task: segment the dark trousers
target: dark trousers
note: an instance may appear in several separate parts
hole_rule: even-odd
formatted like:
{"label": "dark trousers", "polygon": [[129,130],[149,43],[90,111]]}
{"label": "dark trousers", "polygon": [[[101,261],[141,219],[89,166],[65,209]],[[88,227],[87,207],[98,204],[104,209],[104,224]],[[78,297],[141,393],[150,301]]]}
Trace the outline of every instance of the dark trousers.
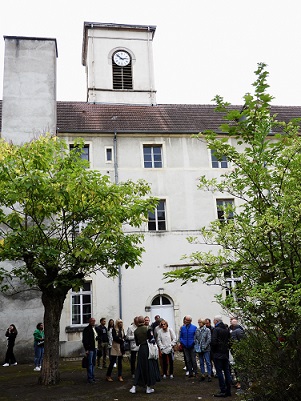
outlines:
{"label": "dark trousers", "polygon": [[5,363],[9,363],[12,364],[16,363],[16,361],[13,351],[13,346],[8,345],[8,346],[5,358]]}
{"label": "dark trousers", "polygon": [[229,360],[227,359],[219,359],[215,358],[214,361],[215,366],[217,375],[218,377],[220,390],[222,393],[226,393],[227,395],[231,395],[231,377],[229,365]]}
{"label": "dark trousers", "polygon": [[172,375],[173,375],[173,353],[171,352],[172,353],[166,354],[162,353],[163,369],[163,375],[167,375],[168,366],[169,364],[169,374]]}
{"label": "dark trousers", "polygon": [[186,368],[189,372],[189,376],[192,376],[193,374],[197,374],[196,351],[195,353],[194,347],[190,348],[188,348],[184,347],[184,352],[186,363]]}
{"label": "dark trousers", "polygon": [[136,365],[137,353],[139,351],[131,351],[130,355],[130,359],[131,373],[132,375],[135,374]]}
{"label": "dark trousers", "polygon": [[107,372],[106,376],[110,377],[111,376],[114,365],[116,362],[117,360],[117,365],[118,377],[121,376],[122,376],[122,362],[123,356],[112,356],[111,354],[110,359],[110,363]]}

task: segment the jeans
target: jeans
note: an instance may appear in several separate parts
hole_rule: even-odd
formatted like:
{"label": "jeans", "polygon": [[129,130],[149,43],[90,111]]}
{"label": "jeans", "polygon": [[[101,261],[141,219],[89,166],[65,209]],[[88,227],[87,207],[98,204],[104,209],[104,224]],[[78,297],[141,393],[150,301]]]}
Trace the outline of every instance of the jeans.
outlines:
{"label": "jeans", "polygon": [[[200,363],[200,367],[201,373],[203,376],[205,373],[205,364],[206,363],[208,377],[212,375],[212,371],[210,357],[210,351],[205,351],[207,352],[202,352],[198,353]],[[205,362],[204,364],[204,360]]]}
{"label": "jeans", "polygon": [[38,367],[42,366],[43,357],[44,351],[44,346],[39,346],[36,344],[34,344],[34,361],[35,367]]}
{"label": "jeans", "polygon": [[215,358],[214,361],[215,367],[219,382],[220,390],[222,393],[226,393],[227,395],[231,395],[231,377],[229,365],[229,359],[219,359]]}
{"label": "jeans", "polygon": [[88,362],[87,373],[88,382],[92,382],[95,381],[94,370],[94,368],[96,360],[97,349],[92,350],[88,351],[89,353],[87,354],[88,358]]}

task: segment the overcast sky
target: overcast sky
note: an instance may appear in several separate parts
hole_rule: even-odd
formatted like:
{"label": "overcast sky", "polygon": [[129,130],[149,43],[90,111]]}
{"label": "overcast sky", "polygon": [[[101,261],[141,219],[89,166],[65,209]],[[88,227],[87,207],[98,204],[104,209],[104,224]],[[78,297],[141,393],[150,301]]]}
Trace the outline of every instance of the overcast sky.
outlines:
{"label": "overcast sky", "polygon": [[255,79],[254,72],[259,61],[268,64],[270,92],[275,98],[273,104],[284,105],[301,105],[301,26],[300,22],[301,8],[301,0],[189,0],[185,1],[173,0],[154,0],[150,1],[136,0],[89,0],[85,1],[77,0],[20,0],[8,1],[2,0],[0,14],[0,95],[2,99],[2,91],[4,52],[4,43],[3,36],[28,36],[56,38],[58,48],[57,71],[57,100],[86,101],[86,83],[85,70],[81,63],[82,38],[84,21],[95,22],[108,22],[157,26],[153,44],[155,72],[155,84],[157,92],[157,103],[179,103],[212,104],[211,100],[217,93],[233,104],[242,104],[242,98],[245,93],[252,90],[251,84]]}

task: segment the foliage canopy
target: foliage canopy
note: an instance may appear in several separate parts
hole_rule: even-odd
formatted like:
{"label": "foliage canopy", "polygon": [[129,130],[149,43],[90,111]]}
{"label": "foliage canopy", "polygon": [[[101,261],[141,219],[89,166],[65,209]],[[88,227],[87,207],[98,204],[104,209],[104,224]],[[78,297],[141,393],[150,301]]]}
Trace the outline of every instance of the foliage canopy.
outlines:
{"label": "foliage canopy", "polygon": [[[44,136],[37,140],[17,147],[2,140],[0,148],[0,259],[3,263],[0,272],[2,290],[7,290],[11,284],[11,279],[16,277],[26,284],[40,289],[45,310],[44,318],[45,330],[45,355],[42,373],[44,384],[56,383],[58,379],[57,371],[59,352],[59,322],[66,294],[71,288],[78,289],[83,283],[84,278],[100,270],[105,271],[107,276],[112,277],[118,274],[119,267],[133,268],[141,262],[143,236],[139,228],[146,219],[149,211],[155,208],[157,200],[149,196],[150,188],[146,182],[142,181],[135,182],[129,181],[119,184],[111,183],[109,177],[90,169],[86,161],[81,158],[83,143],[80,139],[70,151],[65,141],[56,137]],[[12,261],[11,269],[7,269],[7,261]],[[131,230],[124,229],[131,226]]]}
{"label": "foliage canopy", "polygon": [[[217,179],[212,179],[202,176],[199,185],[199,189],[234,199],[234,206],[226,206],[225,213],[232,212],[234,218],[226,221],[214,221],[208,226],[201,229],[202,242],[216,245],[218,252],[196,252],[189,256],[190,262],[184,269],[167,273],[166,278],[170,281],[179,279],[184,282],[202,280],[208,283],[216,283],[226,289],[226,279],[231,271],[242,280],[229,297],[219,296],[219,302],[229,314],[238,315],[249,329],[255,330],[249,338],[263,336],[264,341],[254,341],[254,350],[250,344],[243,354],[246,368],[246,358],[252,358],[252,352],[261,352],[262,363],[253,360],[250,364],[252,371],[246,372],[256,383],[251,391],[259,390],[254,400],[265,399],[281,400],[280,386],[287,389],[286,397],[292,400],[300,393],[300,367],[296,361],[300,360],[301,338],[299,324],[301,313],[301,144],[299,132],[299,119],[286,122],[278,121],[276,115],[271,115],[270,104],[272,97],[268,92],[266,64],[258,64],[254,86],[254,94],[247,93],[244,97],[244,107],[240,109],[232,107],[219,96],[215,98],[218,111],[224,113],[225,122],[220,128],[221,132],[205,132],[198,135],[205,138],[209,148],[215,150],[215,155],[221,160],[225,156],[232,167]],[[276,367],[268,373],[266,369],[266,360],[270,358],[271,353],[275,354],[272,360],[285,365],[286,373]],[[265,389],[266,383],[270,383],[268,394]],[[194,243],[198,238],[189,238]],[[289,365],[294,367],[287,371]]]}

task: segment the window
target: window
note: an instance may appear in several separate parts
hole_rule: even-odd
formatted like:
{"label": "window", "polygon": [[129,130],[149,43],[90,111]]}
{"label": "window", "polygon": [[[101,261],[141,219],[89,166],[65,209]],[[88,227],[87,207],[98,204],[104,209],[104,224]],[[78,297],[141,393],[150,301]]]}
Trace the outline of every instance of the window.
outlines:
{"label": "window", "polygon": [[162,145],[143,145],[144,166],[146,168],[162,168]]}
{"label": "window", "polygon": [[119,51],[114,53],[112,57],[112,62],[113,84],[113,89],[128,90],[133,89],[132,70],[132,61],[130,56],[127,52]]}
{"label": "window", "polygon": [[225,222],[230,219],[233,219],[234,199],[217,199],[216,202],[217,208],[217,212],[218,220],[221,222]]}
{"label": "window", "polygon": [[239,287],[242,282],[242,279],[235,276],[234,272],[231,269],[231,271],[226,273],[225,271],[224,275],[226,280],[226,296],[232,296],[236,301],[240,301],[240,298],[237,298],[236,293],[236,291]]}
{"label": "window", "polygon": [[211,148],[211,158],[212,168],[228,168],[228,162],[226,156],[223,156],[221,160],[218,160],[216,156],[215,155],[215,150],[212,150]]}
{"label": "window", "polygon": [[148,230],[151,231],[161,231],[166,230],[166,221],[165,204],[165,200],[160,200],[154,212],[155,213],[149,212],[148,215]]}
{"label": "window", "polygon": [[[83,149],[82,147],[81,158],[88,161],[90,160],[89,149],[90,151],[89,146],[88,144],[84,144]],[[76,147],[72,144],[70,144],[69,147],[70,150],[74,149]]]}
{"label": "window", "polygon": [[92,315],[92,297],[91,282],[85,282],[82,288],[77,292],[71,291],[72,315],[72,325],[80,325],[88,323],[89,319]]}
{"label": "window", "polygon": [[171,302],[166,296],[160,295],[154,298],[152,302],[152,306],[161,305],[171,305]]}
{"label": "window", "polygon": [[105,159],[106,163],[112,163],[113,159],[113,148],[111,147],[107,147],[105,150]]}

